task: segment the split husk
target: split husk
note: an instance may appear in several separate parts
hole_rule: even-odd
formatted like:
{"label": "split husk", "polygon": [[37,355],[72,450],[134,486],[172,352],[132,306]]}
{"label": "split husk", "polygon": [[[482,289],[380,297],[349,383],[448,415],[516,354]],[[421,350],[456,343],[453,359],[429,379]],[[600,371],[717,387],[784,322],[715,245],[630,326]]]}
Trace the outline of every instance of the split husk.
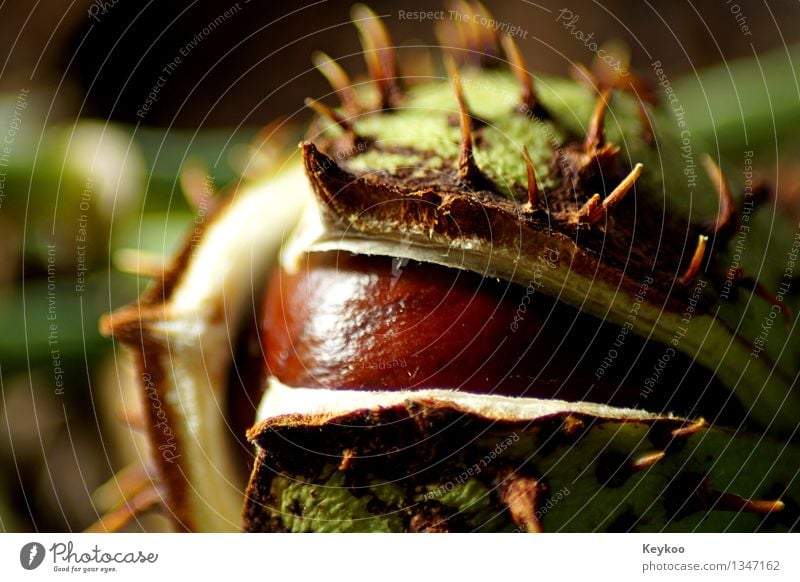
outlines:
{"label": "split husk", "polygon": [[[758,271],[734,278],[734,292],[723,296],[738,221],[734,209],[752,201],[737,195],[713,161],[699,162],[702,144],[690,142],[692,166],[687,165],[680,127],[663,109],[647,109],[629,94],[538,76],[535,88],[514,73],[462,63],[447,78],[404,91],[393,81],[392,59],[376,58],[389,38],[373,15],[359,8],[375,89],[349,95],[339,110],[311,103],[321,113],[288,166],[261,185],[241,188],[194,235],[171,269],[138,304],[108,317],[103,327],[139,354],[141,379],[152,423],[149,429],[172,517],[179,528],[192,530],[307,531],[420,531],[793,530],[798,523],[797,447],[792,442],[800,404],[795,385],[800,366],[795,297],[782,297],[781,321],[770,328],[769,341],[758,343],[763,324],[778,304],[762,291],[780,284],[794,242],[791,225],[760,226],[769,214],[747,211],[750,236],[741,265],[758,264]],[[686,356],[712,371],[749,412],[747,426],[756,432],[714,426],[715,410],[699,411],[693,418],[677,418],[666,410],[627,409],[588,403],[472,394],[435,387],[417,392],[356,392],[285,386],[269,378],[255,425],[247,434],[258,451],[245,494],[226,407],[241,329],[257,314],[261,287],[281,248],[281,266],[291,272],[306,253],[338,251],[414,259],[529,286],[562,302]],[[655,282],[631,322],[630,307],[645,278]],[[513,70],[525,64],[505,46]],[[543,248],[555,259],[542,267]],[[290,242],[284,239],[303,215]]]}

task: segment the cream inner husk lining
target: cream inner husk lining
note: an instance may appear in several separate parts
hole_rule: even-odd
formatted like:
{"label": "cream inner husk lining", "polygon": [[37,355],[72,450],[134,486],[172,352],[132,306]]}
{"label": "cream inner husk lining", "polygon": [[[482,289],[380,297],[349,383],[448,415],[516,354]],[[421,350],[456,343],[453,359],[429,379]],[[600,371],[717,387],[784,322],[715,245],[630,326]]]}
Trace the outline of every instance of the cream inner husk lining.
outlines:
{"label": "cream inner husk lining", "polygon": [[377,391],[288,387],[272,376],[268,381],[267,390],[258,408],[257,422],[276,418],[287,414],[312,416],[316,415],[337,416],[360,410],[372,410],[404,405],[408,402],[418,402],[423,404],[434,401],[439,405],[450,403],[456,409],[492,420],[526,421],[562,414],[574,413],[604,418],[626,420],[646,420],[664,417],[640,409],[620,408],[597,403],[568,401],[527,397],[514,397],[490,394],[477,394],[456,390],[436,389]]}

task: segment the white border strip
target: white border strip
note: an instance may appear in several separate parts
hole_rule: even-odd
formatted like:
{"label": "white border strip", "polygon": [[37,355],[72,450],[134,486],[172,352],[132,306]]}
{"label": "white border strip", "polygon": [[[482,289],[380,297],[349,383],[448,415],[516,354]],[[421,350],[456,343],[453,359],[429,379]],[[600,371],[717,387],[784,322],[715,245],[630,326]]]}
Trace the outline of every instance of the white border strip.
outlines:
{"label": "white border strip", "polygon": [[[622,582],[634,580],[800,580],[797,555],[797,537],[783,534],[625,534],[555,534],[525,535],[503,534],[441,535],[365,534],[336,535],[252,534],[165,534],[157,535],[121,534],[11,534],[0,537],[0,573],[4,580],[51,580],[55,579],[127,581],[196,579],[201,580],[323,580],[327,582],[351,582],[365,580],[476,580],[497,581],[522,579],[611,580]],[[119,563],[98,563],[93,556],[119,558],[156,554],[155,562]],[[44,555],[37,568],[27,571],[21,565],[32,543],[41,544],[36,557]],[[68,559],[68,544],[72,545],[72,556]],[[84,572],[84,568],[98,568],[96,572]],[[103,574],[101,568],[115,569]]]}

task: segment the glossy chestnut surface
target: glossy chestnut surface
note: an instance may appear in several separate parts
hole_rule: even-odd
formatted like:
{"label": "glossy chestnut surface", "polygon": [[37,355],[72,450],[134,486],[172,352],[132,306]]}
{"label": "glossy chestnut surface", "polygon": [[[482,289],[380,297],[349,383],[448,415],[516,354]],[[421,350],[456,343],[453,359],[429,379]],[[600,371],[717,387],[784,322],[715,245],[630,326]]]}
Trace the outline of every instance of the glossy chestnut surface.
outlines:
{"label": "glossy chestnut surface", "polygon": [[330,252],[306,255],[297,272],[275,271],[268,284],[261,322],[261,339],[268,371],[289,386],[359,389],[399,389],[448,388],[475,392],[591,401],[659,410],[662,405],[675,409],[693,410],[703,392],[708,395],[719,389],[711,375],[687,361],[675,362],[659,373],[659,385],[653,394],[643,392],[643,382],[652,374],[665,346],[646,342],[632,333],[620,334],[620,328],[568,307],[540,293],[533,284],[527,288],[483,277],[470,272],[411,261]]}

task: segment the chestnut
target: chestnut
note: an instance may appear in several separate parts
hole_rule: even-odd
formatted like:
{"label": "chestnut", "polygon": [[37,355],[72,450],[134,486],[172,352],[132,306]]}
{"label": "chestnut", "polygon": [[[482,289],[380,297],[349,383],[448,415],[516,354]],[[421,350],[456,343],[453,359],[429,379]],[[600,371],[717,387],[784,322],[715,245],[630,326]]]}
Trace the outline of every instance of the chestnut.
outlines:
{"label": "chestnut", "polygon": [[[371,256],[332,251],[306,254],[291,271],[279,266],[270,276],[263,301],[260,331],[266,377],[272,376],[287,386],[352,390],[413,390],[443,388],[477,393],[594,402],[635,409],[647,400],[648,407],[666,406],[689,413],[724,392],[709,372],[685,359],[671,369],[679,371],[663,381],[672,387],[666,394],[651,396],[642,389],[663,351],[663,346],[643,340],[620,327],[585,314],[540,292],[534,282],[526,287],[455,268],[382,256]],[[741,410],[727,406],[732,418],[741,420]]]}
{"label": "chestnut", "polygon": [[[428,80],[416,87],[401,87],[389,34],[374,13],[360,5],[353,10],[366,50],[371,87],[354,86],[336,61],[318,54],[315,61],[342,100],[339,109],[309,100],[317,115],[297,155],[270,178],[235,192],[139,303],[108,317],[104,327],[134,350],[152,424],[148,429],[155,453],[174,440],[175,454],[155,458],[177,527],[194,530],[299,531],[650,531],[795,530],[798,522],[797,448],[797,335],[775,323],[780,315],[790,326],[796,302],[784,292],[778,301],[765,287],[784,276],[781,255],[774,261],[769,233],[751,227],[748,241],[771,252],[758,279],[736,270],[729,297],[721,297],[737,206],[720,167],[709,157],[688,191],[680,133],[666,108],[648,108],[616,80],[597,79],[600,91],[563,78],[536,87],[511,36],[459,34],[466,44],[455,59],[445,58],[450,82]],[[469,57],[501,49],[512,67],[502,71]],[[465,3],[475,20],[485,16],[483,6]],[[761,337],[762,321],[771,322],[769,342]],[[245,491],[241,489],[243,467],[251,470]]]}

